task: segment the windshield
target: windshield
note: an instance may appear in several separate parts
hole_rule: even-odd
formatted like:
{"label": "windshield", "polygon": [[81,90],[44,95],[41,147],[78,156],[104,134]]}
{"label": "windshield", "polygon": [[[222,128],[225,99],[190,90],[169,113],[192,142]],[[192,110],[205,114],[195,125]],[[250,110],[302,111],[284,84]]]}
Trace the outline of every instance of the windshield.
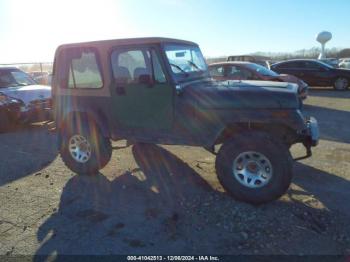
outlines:
{"label": "windshield", "polygon": [[318,63],[323,65],[327,67],[328,68],[335,68],[330,64],[328,63],[330,62],[321,61],[317,61]]}
{"label": "windshield", "polygon": [[31,77],[24,72],[14,69],[7,69],[5,70],[0,70],[0,88],[5,88],[9,87],[20,86],[35,85],[36,83]]}
{"label": "windshield", "polygon": [[190,78],[202,76],[208,73],[207,65],[203,56],[198,46],[184,45],[167,45],[165,48],[166,55],[172,70],[172,72],[177,80],[184,80]]}
{"label": "windshield", "polygon": [[271,70],[270,70],[263,66],[256,64],[248,64],[247,67],[255,71],[259,74],[265,76],[269,76],[274,77],[278,76],[278,74]]}

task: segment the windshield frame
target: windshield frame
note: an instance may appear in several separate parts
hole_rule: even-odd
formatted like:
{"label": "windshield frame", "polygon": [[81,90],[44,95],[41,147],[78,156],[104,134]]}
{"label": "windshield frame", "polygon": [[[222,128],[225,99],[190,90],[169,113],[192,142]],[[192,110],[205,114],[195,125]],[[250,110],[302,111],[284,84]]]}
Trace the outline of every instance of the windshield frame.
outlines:
{"label": "windshield frame", "polygon": [[[172,79],[177,83],[182,83],[184,82],[196,80],[204,78],[209,78],[208,64],[207,63],[198,45],[189,44],[185,43],[174,43],[168,42],[170,43],[164,43],[162,44],[163,56],[166,62],[166,66],[169,73]],[[205,65],[205,69],[203,70],[198,70],[194,71],[186,72],[175,73],[172,68],[171,63],[171,62],[168,57],[167,52],[168,51],[175,50],[177,49],[172,49],[175,47],[179,47],[180,51],[182,49],[180,48],[187,49],[187,48],[192,50],[191,51],[195,50],[199,51],[203,60],[203,65]]]}

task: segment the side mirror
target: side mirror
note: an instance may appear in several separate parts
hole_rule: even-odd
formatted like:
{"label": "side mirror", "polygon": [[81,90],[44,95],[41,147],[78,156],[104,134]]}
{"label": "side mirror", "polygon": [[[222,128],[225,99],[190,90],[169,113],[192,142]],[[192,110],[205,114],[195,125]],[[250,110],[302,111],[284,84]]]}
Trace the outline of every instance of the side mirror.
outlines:
{"label": "side mirror", "polygon": [[153,81],[151,75],[145,74],[144,75],[140,75],[138,81],[141,84],[145,84],[151,86],[153,85]]}

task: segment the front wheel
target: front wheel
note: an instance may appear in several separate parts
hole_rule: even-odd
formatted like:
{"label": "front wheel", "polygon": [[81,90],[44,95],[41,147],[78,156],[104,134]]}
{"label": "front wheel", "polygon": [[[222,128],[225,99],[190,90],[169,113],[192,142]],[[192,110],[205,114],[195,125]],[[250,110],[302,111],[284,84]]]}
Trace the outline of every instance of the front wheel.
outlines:
{"label": "front wheel", "polygon": [[287,146],[266,134],[261,132],[247,132],[246,134],[238,136],[224,143],[219,152],[216,161],[216,169],[219,180],[228,193],[238,200],[253,204],[260,204],[276,200],[286,192],[291,182],[292,176],[292,159]]}
{"label": "front wheel", "polygon": [[112,154],[112,148],[110,140],[102,136],[97,126],[93,122],[86,119],[80,119],[79,124],[74,121],[62,129],[60,151],[61,157],[66,166],[74,172],[78,174],[87,175],[94,175],[108,163]]}
{"label": "front wheel", "polygon": [[334,82],[334,89],[339,91],[343,91],[348,89],[349,83],[348,79],[343,77],[338,77]]}

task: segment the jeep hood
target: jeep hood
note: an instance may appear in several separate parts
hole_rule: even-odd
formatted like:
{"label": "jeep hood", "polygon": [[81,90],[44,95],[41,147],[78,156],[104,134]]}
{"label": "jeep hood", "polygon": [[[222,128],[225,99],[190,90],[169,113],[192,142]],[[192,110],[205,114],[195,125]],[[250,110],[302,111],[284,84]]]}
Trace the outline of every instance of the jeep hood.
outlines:
{"label": "jeep hood", "polygon": [[25,105],[29,105],[32,102],[49,99],[51,98],[51,88],[50,86],[38,85],[30,85],[28,86],[17,86],[13,87],[1,88],[0,91],[1,92],[9,96],[17,99],[22,101]]}
{"label": "jeep hood", "polygon": [[201,81],[190,83],[184,87],[184,95],[190,99],[194,99],[200,107],[210,109],[282,109],[280,108],[290,109],[299,108],[298,89],[298,85],[284,82],[260,81],[217,81],[210,80],[206,81]]}

